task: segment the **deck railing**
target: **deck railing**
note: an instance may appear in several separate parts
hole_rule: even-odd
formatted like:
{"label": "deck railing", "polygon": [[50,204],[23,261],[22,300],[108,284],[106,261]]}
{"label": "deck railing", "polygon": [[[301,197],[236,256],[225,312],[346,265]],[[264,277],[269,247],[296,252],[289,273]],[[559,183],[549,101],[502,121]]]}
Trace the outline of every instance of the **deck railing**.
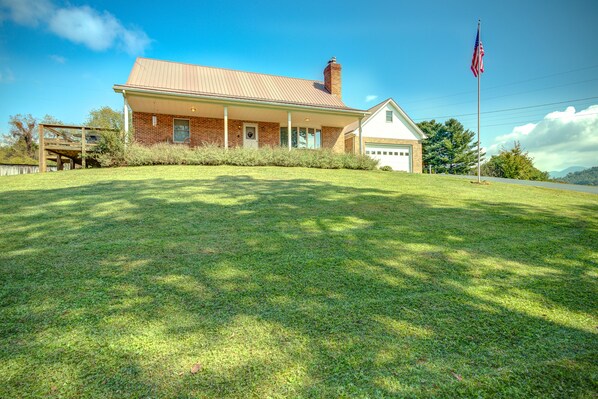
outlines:
{"label": "deck railing", "polygon": [[94,149],[100,138],[102,132],[109,131],[118,131],[117,129],[113,129],[83,126],[64,125],[54,124],[39,124],[39,168],[41,173],[45,172],[47,168],[47,161],[50,155],[55,156],[58,170],[62,170],[63,161],[63,157],[70,160],[72,170],[75,164],[80,164],[83,168],[87,167],[87,154]]}

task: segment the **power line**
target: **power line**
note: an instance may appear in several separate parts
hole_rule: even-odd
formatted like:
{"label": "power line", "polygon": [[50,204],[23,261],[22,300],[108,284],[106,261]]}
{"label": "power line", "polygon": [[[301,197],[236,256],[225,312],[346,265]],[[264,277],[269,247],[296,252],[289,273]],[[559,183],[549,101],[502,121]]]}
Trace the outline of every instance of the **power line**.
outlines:
{"label": "power line", "polygon": [[597,65],[590,66],[562,72],[555,73],[538,77],[528,79],[500,85],[492,86],[485,89],[487,90],[508,86],[509,86],[522,83],[526,83],[532,81],[541,80],[550,77],[557,76],[574,72],[576,72],[584,70],[593,69],[598,67],[598,63]]}
{"label": "power line", "polygon": [[[487,125],[482,125],[483,128],[490,127],[502,126],[511,125],[524,124],[534,123],[527,121],[513,122],[497,124]],[[569,115],[569,117],[581,117],[589,115],[598,115],[598,111],[594,113],[588,113],[572,115]],[[539,123],[542,121],[538,122]]]}
{"label": "power line", "polygon": [[526,94],[528,93],[540,91],[569,86],[579,84],[591,82],[596,81],[598,80],[598,78],[593,78],[595,79],[590,79],[582,81],[573,82],[567,83],[560,85],[552,86],[541,88],[534,89],[515,93],[502,95],[486,98],[483,100],[489,100],[499,98],[507,97],[515,95]]}
{"label": "power line", "polygon": [[[484,119],[485,122],[496,120],[514,119],[529,118],[536,118],[541,119],[547,114],[547,110],[543,110],[540,108],[548,108],[546,107],[538,107],[538,109],[533,110],[527,109],[510,112],[507,114],[501,114],[487,115]],[[472,121],[476,119],[477,114],[471,116],[460,118],[460,121]]]}
{"label": "power line", "polygon": [[[540,108],[535,110],[521,110],[506,114],[500,114],[488,115],[484,117],[484,121],[488,122],[488,121],[508,119],[518,118],[516,119],[527,118],[532,118],[537,117],[541,118],[545,116],[547,112]],[[476,116],[472,116],[460,118],[460,121],[471,121],[475,120]]]}
{"label": "power line", "polygon": [[[598,64],[590,66],[551,74],[518,81],[513,82],[499,85],[491,86],[484,89],[485,91],[523,83],[545,79],[551,77],[557,76],[580,71],[598,68]],[[447,95],[416,100],[409,102],[404,103],[406,104],[411,104],[445,98],[474,93],[477,91],[475,90],[471,90]]]}
{"label": "power line", "polygon": [[[507,94],[500,95],[491,97],[484,97],[483,100],[486,101],[502,98],[514,96],[518,96],[524,94],[546,90],[574,85],[596,81],[598,80],[597,78],[587,80],[568,83],[560,85],[546,87],[523,91],[515,93]],[[460,101],[462,102],[444,104],[437,107],[446,107],[454,105],[458,105],[465,104],[474,103],[478,100],[469,100],[465,101]]]}
{"label": "power line", "polygon": [[[579,99],[575,99],[557,102],[540,104],[530,106],[520,107],[511,108],[488,111],[481,112],[481,114],[488,114],[493,113],[513,111],[518,110],[535,108],[552,105],[556,105],[589,100],[598,99],[598,95],[594,97],[591,97]],[[418,118],[415,120],[422,120],[437,119],[457,117],[477,115],[477,113],[470,113],[466,114],[448,115],[423,118]]]}

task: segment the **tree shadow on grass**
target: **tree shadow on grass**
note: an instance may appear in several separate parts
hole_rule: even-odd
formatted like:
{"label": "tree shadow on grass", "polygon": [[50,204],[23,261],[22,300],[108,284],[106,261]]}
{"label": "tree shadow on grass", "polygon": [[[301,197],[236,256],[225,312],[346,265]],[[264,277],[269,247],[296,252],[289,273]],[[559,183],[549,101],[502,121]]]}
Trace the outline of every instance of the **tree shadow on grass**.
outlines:
{"label": "tree shadow on grass", "polygon": [[[35,396],[55,391],[66,397],[238,397],[242,396],[305,397],[479,396],[522,396],[588,394],[595,388],[595,314],[596,304],[595,265],[596,222],[593,204],[585,206],[586,219],[561,215],[558,210],[505,202],[455,200],[455,206],[432,204],[426,197],[387,190],[341,186],[309,179],[267,180],[243,176],[219,176],[214,179],[115,181],[64,189],[5,192],[1,203],[0,270],[4,284],[0,293],[2,319],[0,356],[6,372],[0,379],[4,396],[27,392]],[[189,375],[188,368],[198,360],[204,368],[198,375]]]}

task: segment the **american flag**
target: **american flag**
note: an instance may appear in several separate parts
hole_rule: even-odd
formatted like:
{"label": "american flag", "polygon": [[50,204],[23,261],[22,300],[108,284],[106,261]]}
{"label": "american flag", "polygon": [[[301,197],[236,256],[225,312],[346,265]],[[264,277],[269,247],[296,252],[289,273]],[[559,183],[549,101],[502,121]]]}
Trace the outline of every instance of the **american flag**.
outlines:
{"label": "american flag", "polygon": [[471,69],[475,77],[479,76],[478,75],[478,71],[483,74],[484,70],[484,66],[483,61],[484,51],[482,42],[480,41],[479,28],[478,26],[478,30],[475,43],[474,51],[472,59]]}

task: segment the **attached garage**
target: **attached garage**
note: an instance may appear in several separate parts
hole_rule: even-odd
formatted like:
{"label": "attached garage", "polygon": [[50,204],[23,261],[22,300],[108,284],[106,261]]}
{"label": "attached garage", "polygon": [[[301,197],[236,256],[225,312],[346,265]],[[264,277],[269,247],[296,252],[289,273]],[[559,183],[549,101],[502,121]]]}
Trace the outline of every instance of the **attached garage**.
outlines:
{"label": "attached garage", "polygon": [[359,121],[355,122],[344,129],[345,139],[345,152],[363,154],[379,161],[379,167],[389,166],[395,171],[402,171],[410,173],[422,173],[422,141],[427,138],[421,130],[391,98],[369,109],[370,114],[361,120],[361,133],[359,127]]}
{"label": "attached garage", "polygon": [[412,172],[411,166],[412,148],[410,145],[371,144],[365,142],[365,154],[378,161],[380,167],[389,166],[395,171],[399,171]]}

